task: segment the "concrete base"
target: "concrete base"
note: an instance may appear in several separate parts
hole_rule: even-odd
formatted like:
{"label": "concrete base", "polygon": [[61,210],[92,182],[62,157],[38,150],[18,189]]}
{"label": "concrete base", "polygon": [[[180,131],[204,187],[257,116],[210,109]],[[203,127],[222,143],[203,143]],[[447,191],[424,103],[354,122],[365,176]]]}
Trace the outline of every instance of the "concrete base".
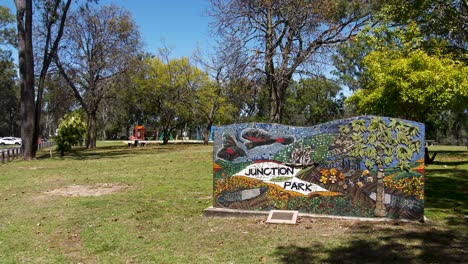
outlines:
{"label": "concrete base", "polygon": [[[242,210],[229,209],[225,208],[216,208],[211,206],[204,210],[203,213],[205,217],[231,217],[254,218],[268,218],[269,211]],[[301,218],[324,218],[328,219],[349,220],[353,220],[369,222],[388,222],[393,223],[404,222],[415,223],[420,222],[424,222],[428,220],[425,216],[423,220],[394,219],[388,218],[372,218],[356,217],[342,216],[324,215],[303,213],[299,213],[298,216]]]}

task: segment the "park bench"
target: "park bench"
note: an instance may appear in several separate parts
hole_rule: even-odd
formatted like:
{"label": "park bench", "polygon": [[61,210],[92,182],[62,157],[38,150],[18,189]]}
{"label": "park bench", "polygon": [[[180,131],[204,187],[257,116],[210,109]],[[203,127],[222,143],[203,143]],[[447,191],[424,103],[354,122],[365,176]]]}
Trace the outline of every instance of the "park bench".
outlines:
{"label": "park bench", "polygon": [[150,144],[150,141],[138,140],[131,140],[129,141],[124,141],[124,143],[128,145],[130,147],[134,146],[137,147],[141,146],[144,147],[146,145]]}

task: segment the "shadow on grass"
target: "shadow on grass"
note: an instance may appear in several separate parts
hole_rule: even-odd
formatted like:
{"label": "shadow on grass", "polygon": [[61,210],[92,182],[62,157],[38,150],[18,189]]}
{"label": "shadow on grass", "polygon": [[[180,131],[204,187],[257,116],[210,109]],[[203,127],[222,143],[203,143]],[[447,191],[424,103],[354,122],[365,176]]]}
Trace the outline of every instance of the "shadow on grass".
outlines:
{"label": "shadow on grass", "polygon": [[[435,153],[437,153],[437,155],[433,163],[434,164],[426,165],[430,168],[431,165],[440,165],[455,166],[459,166],[468,164],[468,151],[462,150],[438,150],[434,151],[429,151],[429,155],[431,156]],[[452,159],[458,159],[454,161],[449,160]],[[440,161],[441,158],[446,160]]]}
{"label": "shadow on grass", "polygon": [[[187,146],[181,145],[169,145],[155,144],[151,146],[139,147],[117,146],[107,146],[99,147],[94,150],[88,150],[84,147],[74,147],[72,150],[65,153],[64,158],[78,160],[101,159],[111,158],[124,157],[139,155],[146,155],[149,153],[156,153],[167,152],[184,149]],[[45,153],[37,158],[42,159],[50,158],[50,154]],[[60,155],[55,152],[54,155]]]}
{"label": "shadow on grass", "polygon": [[374,238],[370,238],[362,239],[369,233],[370,227],[364,226],[352,231],[354,235],[359,234],[360,239],[353,240],[346,244],[340,247],[330,248],[323,244],[319,243],[314,244],[309,247],[299,247],[295,245],[281,246],[276,248],[274,255],[283,263],[468,263],[468,257],[465,251],[468,245],[466,232],[433,230],[417,231],[383,230],[378,231],[379,235]]}
{"label": "shadow on grass", "polygon": [[466,174],[466,170],[431,170],[427,175],[425,183],[425,187],[426,207],[431,207],[443,209],[447,209],[459,207],[463,210],[467,210],[467,202],[466,198],[468,194],[468,180]]}
{"label": "shadow on grass", "polygon": [[[426,169],[425,194],[425,207],[441,210],[449,210],[450,216],[446,217],[443,229],[429,224],[418,226],[412,230],[405,230],[405,227],[376,230],[369,224],[359,225],[350,232],[349,236],[355,238],[337,247],[332,247],[324,243],[316,243],[306,247],[292,245],[278,246],[273,254],[283,263],[468,263],[468,255],[466,251],[468,244],[467,232],[468,228],[467,207],[468,181],[466,169],[431,169]],[[443,157],[458,157],[466,155],[466,151],[444,151]],[[450,162],[452,161],[437,162],[436,165],[463,165],[468,162],[462,159],[462,161]]]}
{"label": "shadow on grass", "polygon": [[463,165],[468,164],[468,159],[464,161],[442,161],[444,162],[438,161],[434,161],[432,165],[440,165],[455,166],[459,166]]}

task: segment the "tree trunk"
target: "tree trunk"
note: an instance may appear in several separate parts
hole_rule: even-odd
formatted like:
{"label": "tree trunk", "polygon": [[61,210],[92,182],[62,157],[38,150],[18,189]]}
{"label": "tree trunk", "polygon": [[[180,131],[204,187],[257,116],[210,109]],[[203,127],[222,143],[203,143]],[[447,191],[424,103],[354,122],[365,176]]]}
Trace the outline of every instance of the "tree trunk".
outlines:
{"label": "tree trunk", "polygon": [[278,94],[277,86],[274,81],[273,77],[269,78],[267,76],[267,84],[269,91],[269,122],[272,123],[280,123],[281,116],[280,115],[279,101]]}
{"label": "tree trunk", "polygon": [[33,137],[34,129],[34,111],[35,107],[34,100],[34,65],[32,41],[32,0],[15,0],[15,4],[17,9],[16,18],[17,18],[18,40],[18,51],[19,67],[21,92],[20,107],[21,121],[22,119],[21,131],[23,155],[23,160],[31,160],[35,158]]}
{"label": "tree trunk", "polygon": [[211,132],[212,122],[209,122],[207,126],[206,126],[204,131],[203,134],[203,144],[207,145],[209,143],[209,139]]}
{"label": "tree trunk", "polygon": [[170,130],[168,128],[164,128],[163,131],[163,143],[164,145],[167,144],[170,138]]}
{"label": "tree trunk", "polygon": [[97,129],[97,118],[96,111],[94,111],[88,113],[87,130],[88,128],[87,135],[87,141],[86,145],[87,149],[96,149]]}
{"label": "tree trunk", "polygon": [[271,3],[267,3],[266,12],[267,12],[266,17],[265,47],[265,69],[264,69],[266,76],[266,85],[269,92],[269,122],[274,123],[278,123],[280,119],[278,105],[278,95],[277,84],[275,78],[275,74],[274,57],[275,51],[273,42],[274,38],[273,15],[273,11],[271,5]]}
{"label": "tree trunk", "polygon": [[268,85],[270,85],[275,86],[271,89],[270,98],[270,122],[273,123],[280,123],[280,125],[283,121],[283,114],[286,95],[287,90],[289,87],[290,78],[288,79],[280,82],[272,81],[272,83]]}

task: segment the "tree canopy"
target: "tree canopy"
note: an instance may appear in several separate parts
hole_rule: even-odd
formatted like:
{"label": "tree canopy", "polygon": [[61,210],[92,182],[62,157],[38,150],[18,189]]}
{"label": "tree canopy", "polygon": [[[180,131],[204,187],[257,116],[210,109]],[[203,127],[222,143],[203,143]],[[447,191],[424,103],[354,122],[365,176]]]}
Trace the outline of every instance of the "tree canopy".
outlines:
{"label": "tree canopy", "polygon": [[419,49],[402,56],[391,56],[389,52],[381,51],[372,52],[364,58],[365,72],[370,81],[350,97],[347,102],[356,104],[358,112],[398,116],[420,121],[424,121],[424,117],[431,111],[439,112],[446,109],[460,110],[468,105],[468,68],[461,63],[450,58],[431,55]]}
{"label": "tree canopy", "polygon": [[310,73],[310,66],[317,64],[321,54],[339,43],[345,42],[358,32],[365,23],[371,16],[371,12],[379,7],[379,1],[362,1],[358,0],[348,1],[312,1],[292,0],[270,1],[257,0],[248,2],[237,0],[211,0],[211,15],[215,18],[214,30],[220,41],[223,52],[230,54],[229,59],[236,62],[240,67],[239,71],[251,76],[261,74],[261,79],[268,92],[269,122],[282,122],[286,95],[295,74],[301,73],[305,74]]}
{"label": "tree canopy", "polygon": [[[417,24],[413,23],[403,26],[393,26],[389,23],[382,23],[378,26],[367,30],[356,38],[356,47],[351,47],[362,51],[362,46],[368,47],[364,56],[358,54],[357,64],[360,72],[355,72],[357,79],[351,79],[358,86],[353,86],[357,91],[346,101],[350,105],[355,105],[358,112],[363,113],[402,117],[420,121],[424,121],[427,114],[434,111],[439,112],[443,110],[459,110],[466,107],[468,92],[468,67],[461,61],[454,59],[451,54],[443,54],[441,49],[434,45],[432,49],[427,52],[424,48],[424,37],[421,33]],[[345,73],[342,77],[347,78]]]}
{"label": "tree canopy", "polygon": [[64,38],[64,44],[60,49],[55,61],[59,69],[60,74],[64,77],[87,116],[87,148],[96,148],[97,132],[97,115],[98,109],[109,88],[128,67],[133,58],[140,52],[140,35],[130,13],[117,6],[105,6],[95,9],[88,5],[85,5],[70,16]]}

